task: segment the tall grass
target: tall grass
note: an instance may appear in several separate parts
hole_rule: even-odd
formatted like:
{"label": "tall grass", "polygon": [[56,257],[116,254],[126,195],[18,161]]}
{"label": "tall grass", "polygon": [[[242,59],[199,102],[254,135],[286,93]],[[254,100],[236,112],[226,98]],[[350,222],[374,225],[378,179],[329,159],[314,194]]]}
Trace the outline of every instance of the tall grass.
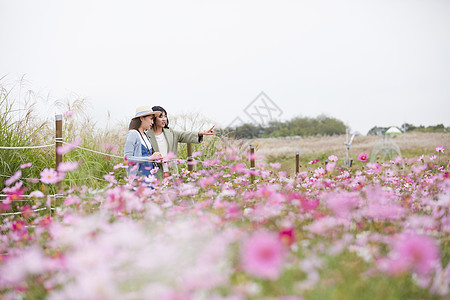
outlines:
{"label": "tall grass", "polygon": [[[40,145],[50,143],[49,140],[43,137],[42,132],[46,131],[47,122],[35,122],[33,116],[32,105],[21,109],[15,109],[12,101],[9,100],[11,90],[0,87],[0,146],[13,147]],[[20,149],[14,150],[0,149],[0,172],[1,176],[0,185],[0,190],[4,188],[4,181],[9,177],[19,170],[21,165],[27,163],[32,162],[32,166],[22,170],[22,177],[29,179],[24,183],[30,188],[34,185],[36,189],[36,183],[33,183],[33,178],[38,178],[43,166],[48,167],[54,167],[54,161],[53,154],[55,149],[49,148],[42,148],[38,149]],[[15,117],[20,114],[24,116],[19,119]]]}

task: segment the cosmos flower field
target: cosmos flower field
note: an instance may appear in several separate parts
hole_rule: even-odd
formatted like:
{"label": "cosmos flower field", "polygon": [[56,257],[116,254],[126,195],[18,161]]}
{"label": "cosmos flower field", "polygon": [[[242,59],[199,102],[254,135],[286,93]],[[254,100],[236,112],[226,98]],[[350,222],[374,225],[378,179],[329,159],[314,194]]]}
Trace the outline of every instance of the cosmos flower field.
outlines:
{"label": "cosmos flower field", "polygon": [[[105,189],[93,189],[81,186],[65,190],[60,198],[53,198],[43,190],[29,191],[23,188],[20,172],[8,179],[3,193],[7,195],[1,206],[2,214],[0,253],[0,296],[5,299],[298,299],[448,299],[450,280],[450,181],[448,161],[440,162],[439,155],[445,151],[445,146],[437,146],[435,157],[398,158],[390,162],[365,163],[362,168],[348,169],[341,167],[341,160],[332,154],[326,165],[316,161],[294,178],[279,171],[280,165],[259,163],[254,170],[249,169],[234,149],[218,152],[212,158],[199,163],[195,172],[184,170],[161,183],[137,178],[120,179],[116,173],[105,174],[109,184]],[[67,162],[57,171],[49,168],[42,171],[40,180],[44,186],[55,184],[78,166]],[[50,206],[56,209],[34,211],[38,208]],[[358,159],[365,161],[368,155],[362,153]],[[125,168],[123,162],[115,168]]]}

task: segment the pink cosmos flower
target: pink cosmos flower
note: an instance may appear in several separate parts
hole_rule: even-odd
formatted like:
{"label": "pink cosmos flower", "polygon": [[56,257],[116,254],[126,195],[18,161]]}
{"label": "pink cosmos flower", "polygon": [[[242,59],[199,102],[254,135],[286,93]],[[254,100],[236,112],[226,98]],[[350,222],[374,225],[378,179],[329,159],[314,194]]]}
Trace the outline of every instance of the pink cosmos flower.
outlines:
{"label": "pink cosmos flower", "polygon": [[277,162],[275,163],[269,163],[270,167],[272,167],[274,169],[279,169],[281,168],[281,164]]}
{"label": "pink cosmos flower", "polygon": [[266,165],[266,163],[262,162],[258,162],[257,164],[256,162],[256,167],[260,169],[264,169]]}
{"label": "pink cosmos flower", "polygon": [[376,163],[367,163],[366,167],[367,167],[366,171],[370,174],[378,174],[382,172],[382,168],[381,167],[378,163],[374,162]]}
{"label": "pink cosmos flower", "polygon": [[188,160],[187,165],[197,165],[198,163],[198,161],[194,160],[190,161],[189,162]]}
{"label": "pink cosmos flower", "polygon": [[71,110],[67,111],[65,114],[64,112],[64,117],[67,118],[69,118],[73,116],[74,112]]}
{"label": "pink cosmos flower", "polygon": [[8,204],[14,201],[23,199],[23,195],[26,189],[27,188],[22,188],[23,183],[22,181],[18,181],[14,186],[7,188],[9,187],[4,188],[3,191],[7,194],[6,201],[3,203]]}
{"label": "pink cosmos flower", "polygon": [[21,170],[18,170],[14,175],[7,179],[4,183],[7,187],[8,186],[12,184],[18,180],[22,175],[22,174]]}
{"label": "pink cosmos flower", "polygon": [[336,155],[332,155],[328,157],[328,160],[332,162],[337,162],[338,161],[338,157]]}
{"label": "pink cosmos flower", "polygon": [[327,216],[322,218],[317,219],[313,222],[307,226],[307,230],[315,234],[320,235],[326,235],[330,232],[332,232],[336,230],[341,230],[340,226],[346,223],[344,219],[338,219],[334,217],[330,216]]}
{"label": "pink cosmos flower", "polygon": [[437,159],[437,155],[433,155],[428,158],[430,159],[428,160],[433,161]]}
{"label": "pink cosmos flower", "polygon": [[259,160],[263,158],[263,156],[259,154],[255,153],[251,154],[249,151],[246,155],[247,159],[250,160]]}
{"label": "pink cosmos flower", "polygon": [[27,168],[32,166],[32,164],[30,161],[29,163],[21,164],[20,167],[22,169]]}
{"label": "pink cosmos flower", "polygon": [[397,156],[394,161],[395,162],[393,163],[398,165],[402,163],[403,162],[403,158],[401,156]]}
{"label": "pink cosmos flower", "polygon": [[58,173],[52,168],[45,168],[40,174],[41,176],[40,181],[45,184],[53,184],[57,182],[58,182],[59,178]]}
{"label": "pink cosmos flower", "polygon": [[202,151],[195,151],[197,152],[193,152],[192,155],[193,158],[201,156],[203,154]]}
{"label": "pink cosmos flower", "polygon": [[176,158],[177,157],[173,152],[169,152],[163,159],[163,162],[168,162]]}
{"label": "pink cosmos flower", "polygon": [[24,218],[29,218],[34,215],[35,215],[34,211],[31,208],[29,204],[27,204],[22,208],[21,213],[22,214]]}
{"label": "pink cosmos flower", "polygon": [[110,173],[104,175],[103,178],[107,181],[114,184],[118,182],[117,181],[115,177],[114,172],[110,172]]}
{"label": "pink cosmos flower", "polygon": [[326,171],[330,173],[334,171],[332,170],[334,170],[336,166],[336,162],[331,162],[327,164],[326,165]]}
{"label": "pink cosmos flower", "polygon": [[61,162],[58,167],[58,171],[66,173],[74,170],[78,168],[78,162]]}
{"label": "pink cosmos flower", "polygon": [[242,212],[240,208],[237,204],[233,203],[231,203],[227,208],[226,213],[226,217],[230,219],[234,219],[240,217],[242,214]]}
{"label": "pink cosmos flower", "polygon": [[[113,170],[116,170],[122,168],[127,168],[126,163],[124,166],[124,163],[120,163],[116,165],[113,167]],[[126,157],[125,160],[126,162]]]}
{"label": "pink cosmos flower", "polygon": [[338,217],[346,218],[351,217],[352,213],[357,207],[359,202],[358,198],[358,194],[354,193],[340,192],[342,193],[330,193],[325,197],[325,201],[332,212]]}
{"label": "pink cosmos flower", "polygon": [[433,270],[435,265],[439,262],[440,257],[439,248],[436,243],[436,242],[432,237],[413,233],[404,233],[394,240],[391,255],[387,269],[388,272],[394,275],[398,275],[408,271],[412,271],[420,275],[424,275],[428,274]]}
{"label": "pink cosmos flower", "polygon": [[442,145],[440,146],[436,146],[435,149],[438,153],[441,152],[439,153],[444,153],[444,151],[446,148]]}
{"label": "pink cosmos flower", "polygon": [[33,198],[43,198],[45,195],[40,191],[36,190],[36,191],[31,192],[29,195]]}
{"label": "pink cosmos flower", "polygon": [[64,200],[64,204],[66,205],[70,205],[78,203],[82,202],[81,201],[77,196],[69,196]]}
{"label": "pink cosmos flower", "polygon": [[203,162],[203,166],[206,167],[210,167],[216,165],[217,165],[221,162],[220,161],[219,159],[208,159]]}
{"label": "pink cosmos flower", "polygon": [[251,236],[244,244],[242,249],[241,258],[243,269],[249,274],[255,277],[264,279],[275,280],[279,277],[283,263],[284,257],[284,251],[282,243],[276,234],[268,232],[260,231]]}
{"label": "pink cosmos flower", "polygon": [[72,143],[68,143],[62,146],[57,148],[57,153],[61,155],[66,153],[72,150],[80,145],[82,141],[81,140],[80,138],[75,138],[75,139]]}
{"label": "pink cosmos flower", "polygon": [[325,170],[321,167],[320,167],[315,170],[314,171],[314,177],[319,177],[325,175]]}
{"label": "pink cosmos flower", "polygon": [[118,149],[118,146],[114,144],[106,143],[103,146],[103,148],[104,150],[113,154],[117,153]]}
{"label": "pink cosmos flower", "polygon": [[230,166],[230,170],[233,172],[243,172],[241,171],[245,170],[246,166],[244,163],[238,163],[234,164]]}
{"label": "pink cosmos flower", "polygon": [[202,188],[206,188],[208,186],[212,185],[216,182],[216,178],[212,176],[208,177],[204,177],[199,180],[199,184]]}
{"label": "pink cosmos flower", "polygon": [[307,212],[316,210],[318,207],[320,203],[319,199],[309,199],[302,197],[300,197],[301,208],[303,212]]}
{"label": "pink cosmos flower", "polygon": [[363,161],[367,161],[368,157],[368,154],[363,152],[358,155],[358,160]]}

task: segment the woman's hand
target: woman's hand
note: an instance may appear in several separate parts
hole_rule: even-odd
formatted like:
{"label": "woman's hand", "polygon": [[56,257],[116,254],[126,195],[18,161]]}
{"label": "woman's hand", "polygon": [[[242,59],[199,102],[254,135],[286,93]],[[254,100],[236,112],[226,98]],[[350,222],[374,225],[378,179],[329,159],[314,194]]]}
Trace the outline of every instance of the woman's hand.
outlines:
{"label": "woman's hand", "polygon": [[160,152],[156,152],[147,158],[149,159],[147,160],[152,161],[161,160],[163,157],[161,153]]}
{"label": "woman's hand", "polygon": [[205,131],[200,131],[198,134],[199,138],[200,137],[204,135],[214,135],[214,131],[213,129],[215,126],[216,125],[212,126],[209,130]]}

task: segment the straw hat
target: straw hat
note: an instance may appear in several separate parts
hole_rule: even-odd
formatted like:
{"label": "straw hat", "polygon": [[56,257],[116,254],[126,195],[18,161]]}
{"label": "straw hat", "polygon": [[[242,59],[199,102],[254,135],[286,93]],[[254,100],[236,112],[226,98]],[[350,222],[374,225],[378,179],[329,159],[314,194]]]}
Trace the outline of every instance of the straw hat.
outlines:
{"label": "straw hat", "polygon": [[134,119],[140,117],[142,117],[150,115],[155,115],[155,116],[160,114],[162,112],[158,111],[152,111],[152,110],[151,106],[141,106],[136,109],[136,113],[135,117],[132,118]]}

